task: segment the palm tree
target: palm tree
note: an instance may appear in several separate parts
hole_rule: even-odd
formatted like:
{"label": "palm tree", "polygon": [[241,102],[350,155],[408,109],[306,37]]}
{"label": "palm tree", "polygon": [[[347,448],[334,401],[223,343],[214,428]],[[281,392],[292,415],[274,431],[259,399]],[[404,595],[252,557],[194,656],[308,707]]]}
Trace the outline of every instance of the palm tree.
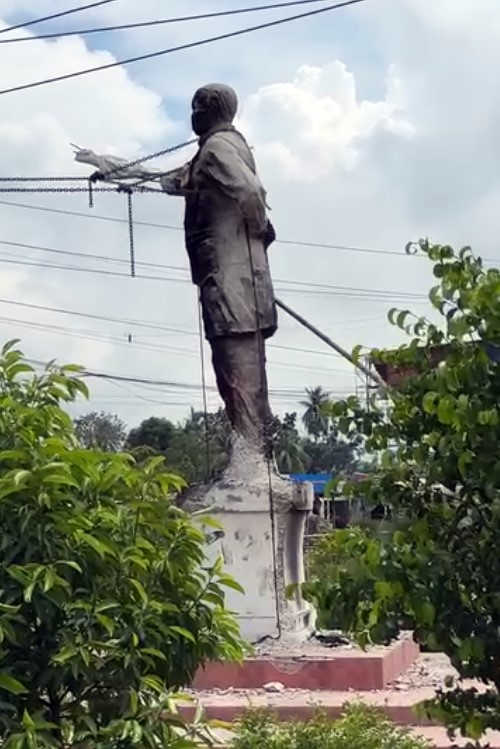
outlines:
{"label": "palm tree", "polygon": [[320,436],[327,434],[329,425],[328,418],[324,413],[323,409],[329,400],[329,393],[322,388],[321,386],[306,389],[307,400],[300,401],[305,410],[302,417],[302,421],[306,429],[307,433],[313,437],[316,442]]}

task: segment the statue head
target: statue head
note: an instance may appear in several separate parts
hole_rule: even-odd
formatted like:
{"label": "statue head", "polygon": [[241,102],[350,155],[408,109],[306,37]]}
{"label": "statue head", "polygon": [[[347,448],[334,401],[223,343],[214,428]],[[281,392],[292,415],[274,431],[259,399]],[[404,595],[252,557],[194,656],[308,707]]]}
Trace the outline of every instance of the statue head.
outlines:
{"label": "statue head", "polygon": [[232,124],[237,112],[238,106],[238,101],[236,93],[230,86],[223,84],[209,84],[197,90],[193,98],[192,105],[192,128],[196,135],[201,136],[205,135],[209,130],[218,125],[226,125]]}

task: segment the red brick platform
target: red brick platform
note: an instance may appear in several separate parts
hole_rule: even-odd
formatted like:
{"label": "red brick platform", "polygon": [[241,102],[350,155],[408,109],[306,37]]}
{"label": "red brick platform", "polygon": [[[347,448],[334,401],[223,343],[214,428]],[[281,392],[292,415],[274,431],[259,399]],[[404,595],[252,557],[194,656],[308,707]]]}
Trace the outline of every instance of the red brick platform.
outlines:
{"label": "red brick platform", "polygon": [[242,665],[227,663],[210,663],[196,675],[193,687],[198,690],[225,689],[258,689],[271,682],[279,682],[289,689],[297,689],[341,691],[354,690],[365,691],[383,689],[408,669],[419,657],[419,646],[408,636],[387,647],[376,647],[364,652],[356,648],[324,648],[320,654],[299,656],[279,654],[272,656],[263,655],[245,660]]}

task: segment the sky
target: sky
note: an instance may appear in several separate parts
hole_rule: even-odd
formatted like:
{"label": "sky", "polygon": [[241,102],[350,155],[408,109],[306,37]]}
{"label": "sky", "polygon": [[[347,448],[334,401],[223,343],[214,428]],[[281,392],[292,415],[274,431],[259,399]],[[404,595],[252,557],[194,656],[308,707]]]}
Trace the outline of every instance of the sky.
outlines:
{"label": "sky", "polygon": [[[90,168],[74,162],[70,143],[132,159],[190,139],[190,102],[196,87],[215,80],[233,85],[240,98],[239,126],[253,148],[279,240],[269,251],[276,295],[346,348],[396,345],[403,340],[387,321],[387,310],[395,306],[426,314],[433,272],[428,261],[405,255],[405,243],[424,237],[458,247],[468,244],[494,264],[500,261],[498,234],[500,190],[500,91],[495,79],[500,59],[500,2],[494,0],[372,0],[236,38],[24,91],[2,94],[4,89],[159,50],[332,4],[323,0],[308,6],[123,31],[41,40],[36,35],[261,5],[264,0],[115,0],[101,7],[0,35],[0,176],[87,176]],[[190,282],[182,232],[183,200],[152,194],[133,197],[137,278],[130,278],[126,196],[97,194],[92,209],[85,194],[28,194],[0,193],[0,339],[21,338],[24,353],[36,361],[78,362],[91,371],[154,381],[162,385],[90,379],[92,398],[75,406],[75,415],[101,409],[118,414],[131,428],[151,414],[181,421],[191,408],[203,408],[197,293]],[[267,349],[272,408],[278,414],[299,409],[306,388],[320,385],[337,398],[363,387],[352,366],[282,313],[278,331]],[[0,0],[0,29],[78,5],[78,0]],[[219,406],[207,345],[203,346],[210,409]],[[193,154],[187,149],[150,163],[166,169],[181,164]]]}

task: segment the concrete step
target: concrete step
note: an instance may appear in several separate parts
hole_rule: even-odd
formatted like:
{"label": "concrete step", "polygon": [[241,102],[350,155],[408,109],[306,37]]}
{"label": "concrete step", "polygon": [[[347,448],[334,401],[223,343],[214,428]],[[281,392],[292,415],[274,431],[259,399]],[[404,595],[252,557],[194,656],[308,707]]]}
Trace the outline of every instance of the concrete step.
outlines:
{"label": "concrete step", "polygon": [[[297,719],[303,720],[312,716],[316,708],[320,708],[334,719],[340,716],[346,703],[358,701],[380,708],[397,724],[405,726],[426,723],[415,717],[415,709],[418,704],[435,696],[434,688],[421,688],[403,691],[381,690],[366,692],[351,690],[347,691],[309,690],[288,690],[278,693],[271,693],[261,690],[198,691],[194,695],[201,703],[208,718],[232,723],[250,708],[267,708],[273,711],[280,720]],[[181,708],[188,714],[194,714],[194,707],[187,705]]]}

